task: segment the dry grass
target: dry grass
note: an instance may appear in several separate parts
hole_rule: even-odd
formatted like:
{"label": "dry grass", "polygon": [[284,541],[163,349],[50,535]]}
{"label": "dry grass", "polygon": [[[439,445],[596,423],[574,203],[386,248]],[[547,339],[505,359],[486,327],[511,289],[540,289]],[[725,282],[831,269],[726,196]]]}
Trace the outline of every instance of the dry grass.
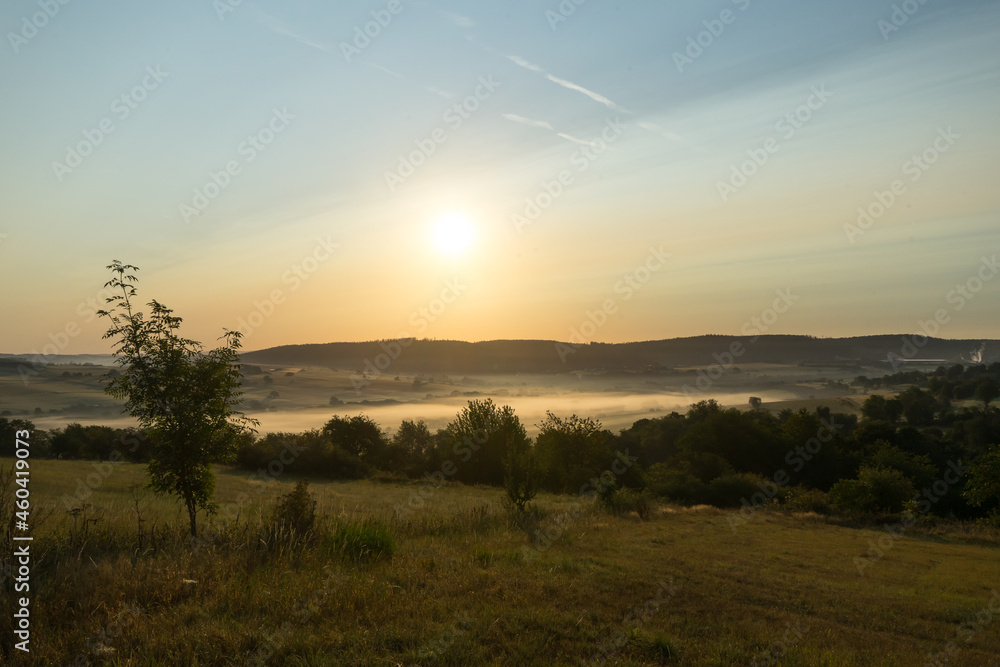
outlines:
{"label": "dry grass", "polygon": [[[951,664],[990,665],[1000,653],[1000,615],[965,643],[958,626],[984,608],[1000,583],[1000,558],[991,534],[965,527],[934,526],[898,540],[860,577],[854,563],[882,533],[876,530],[832,525],[818,518],[763,512],[733,532],[723,510],[669,507],[643,522],[633,515],[612,516],[589,505],[573,514],[577,498],[542,495],[538,502],[544,514],[537,526],[548,548],[537,550],[501,508],[498,488],[437,487],[422,507],[401,520],[395,510],[421,488],[416,484],[312,482],[320,523],[315,533],[293,539],[268,525],[273,501],[295,482],[286,479],[258,494],[242,473],[220,471],[217,496],[224,507],[246,493],[250,499],[236,521],[219,519],[204,527],[216,538],[193,552],[184,536],[184,519],[172,499],[146,498],[141,547],[128,486],[143,479],[143,467],[123,463],[87,501],[104,515],[84,533],[61,508],[36,531],[32,658],[36,664],[68,664],[79,656],[95,665],[242,665],[263,657],[261,664],[320,665],[577,665],[599,654],[615,665],[750,665],[778,642],[785,641],[784,665],[922,665],[954,640],[960,652]],[[393,536],[397,550],[391,558],[357,562],[340,554],[332,537],[341,526],[353,526],[378,520]],[[33,495],[56,500],[93,469],[85,462],[33,461]]]}

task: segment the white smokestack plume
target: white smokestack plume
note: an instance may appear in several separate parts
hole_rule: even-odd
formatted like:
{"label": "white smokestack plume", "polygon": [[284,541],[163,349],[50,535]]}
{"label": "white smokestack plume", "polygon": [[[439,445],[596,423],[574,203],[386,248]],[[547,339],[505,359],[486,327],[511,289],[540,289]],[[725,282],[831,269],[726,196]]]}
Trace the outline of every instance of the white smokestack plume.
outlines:
{"label": "white smokestack plume", "polygon": [[971,357],[971,362],[975,364],[981,364],[986,347],[986,343],[982,342],[978,350],[972,352]]}

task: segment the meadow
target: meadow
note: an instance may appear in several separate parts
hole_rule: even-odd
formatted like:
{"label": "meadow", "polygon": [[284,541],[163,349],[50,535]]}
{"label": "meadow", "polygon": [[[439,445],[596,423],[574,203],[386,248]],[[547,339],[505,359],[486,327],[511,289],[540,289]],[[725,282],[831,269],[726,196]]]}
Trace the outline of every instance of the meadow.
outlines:
{"label": "meadow", "polygon": [[[645,519],[569,495],[538,494],[532,523],[516,519],[503,507],[503,489],[444,483],[310,480],[308,489],[316,501],[316,523],[305,535],[273,525],[274,507],[297,480],[249,481],[247,472],[217,466],[218,516],[201,522],[201,540],[192,548],[179,502],[141,490],[146,468],[139,464],[32,460],[32,496],[44,505],[34,517],[33,640],[29,664],[188,665],[580,665],[911,665],[942,664],[991,665],[1000,653],[1000,537],[994,529],[928,518],[890,538],[878,523],[860,526],[816,515],[761,509],[736,527],[725,509],[654,504]],[[343,535],[369,535],[377,532],[384,550],[354,550]],[[102,480],[83,502],[68,499],[95,473]],[[859,574],[858,557],[869,563]]]}

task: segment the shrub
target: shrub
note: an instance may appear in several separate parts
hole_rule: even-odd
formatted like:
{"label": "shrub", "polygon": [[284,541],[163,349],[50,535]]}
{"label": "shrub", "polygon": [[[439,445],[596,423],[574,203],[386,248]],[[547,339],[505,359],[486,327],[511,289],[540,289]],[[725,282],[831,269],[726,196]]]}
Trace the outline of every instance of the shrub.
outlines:
{"label": "shrub", "polygon": [[759,505],[754,496],[759,498],[763,495],[765,501],[770,499],[771,495],[764,492],[766,488],[777,487],[771,481],[759,476],[748,473],[725,475],[712,480],[707,486],[705,492],[705,499],[707,503],[722,508],[739,507],[744,499],[755,506]]}
{"label": "shrub", "polygon": [[689,471],[670,468],[664,463],[657,463],[650,467],[646,475],[649,490],[657,496],[662,497],[681,504],[690,505],[698,504],[704,501],[706,485]]}
{"label": "shrub", "polygon": [[335,533],[329,541],[329,546],[344,558],[356,562],[368,562],[391,558],[396,550],[395,541],[387,526],[376,520],[369,520],[359,523],[349,523],[340,525]]}
{"label": "shrub", "polygon": [[637,513],[640,519],[647,520],[651,517],[655,504],[649,491],[645,490],[640,492],[629,488],[620,488],[605,496],[601,496],[599,501],[603,507],[611,513],[620,516],[633,511]]}
{"label": "shrub", "polygon": [[303,478],[298,481],[292,491],[281,497],[275,510],[274,519],[275,524],[287,527],[296,534],[302,535],[312,528],[315,520],[315,513],[316,501],[308,491],[308,480]]}
{"label": "shrub", "polygon": [[549,515],[536,504],[527,505],[524,510],[518,510],[511,504],[505,504],[509,521],[511,526],[520,530],[530,539],[534,539],[535,533]]}
{"label": "shrub", "polygon": [[900,471],[881,467],[862,467],[857,480],[843,480],[834,485],[829,492],[830,503],[839,511],[851,514],[895,514],[902,511],[906,502],[916,494],[914,485]]}
{"label": "shrub", "polygon": [[814,512],[820,514],[829,514],[831,510],[828,495],[821,490],[804,487],[795,487],[788,490],[784,500],[784,505],[789,509],[794,511],[809,512]]}
{"label": "shrub", "polygon": [[527,505],[535,496],[537,492],[537,467],[535,461],[535,456],[529,441],[525,438],[516,437],[512,435],[507,438],[507,452],[503,462],[504,470],[504,485],[506,493],[506,501],[520,512],[524,512]]}

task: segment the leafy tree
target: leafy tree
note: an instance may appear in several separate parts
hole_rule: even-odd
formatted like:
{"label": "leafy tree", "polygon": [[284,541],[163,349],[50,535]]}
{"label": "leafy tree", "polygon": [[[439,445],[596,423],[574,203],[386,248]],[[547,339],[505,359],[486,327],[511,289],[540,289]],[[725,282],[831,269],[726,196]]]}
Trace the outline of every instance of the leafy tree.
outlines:
{"label": "leafy tree", "polygon": [[446,428],[444,438],[449,450],[461,461],[455,478],[467,483],[481,483],[502,486],[504,482],[503,463],[507,456],[508,443],[527,441],[526,431],[510,406],[499,407],[490,399],[471,401]]}
{"label": "leafy tree", "polygon": [[705,484],[709,483],[713,480],[723,476],[736,474],[734,467],[722,456],[709,452],[691,452],[686,455],[684,459],[680,461],[679,469]]}
{"label": "leafy tree", "polygon": [[615,449],[609,442],[612,438],[597,419],[579,417],[574,414],[565,419],[548,412],[546,418],[539,426],[540,430],[536,442],[536,451],[539,467],[540,481],[546,489],[559,493],[573,492],[593,476],[606,469],[614,455]]}
{"label": "leafy tree", "polygon": [[384,461],[387,469],[405,474],[412,477],[420,476],[430,468],[427,463],[435,444],[435,438],[423,421],[414,422],[410,420],[403,420],[393,436]]}
{"label": "leafy tree", "polygon": [[[736,409],[710,410],[696,419],[676,444],[686,458],[701,453],[716,454],[724,459],[738,472],[751,472],[767,476],[784,465],[784,457],[787,450],[775,428],[774,420],[765,412],[745,412]],[[687,421],[692,422],[690,412]]]}
{"label": "leafy tree", "polygon": [[903,413],[903,405],[901,401],[895,398],[887,399],[883,395],[873,394],[864,402],[862,409],[862,414],[867,420],[874,421],[885,421],[891,423],[895,423]]}
{"label": "leafy tree", "polygon": [[854,440],[846,445],[850,453],[863,457],[869,455],[880,447],[879,441],[885,441],[891,444],[898,444],[898,439],[896,427],[884,421],[877,421],[867,420],[853,432]]}
{"label": "leafy tree", "polygon": [[416,422],[409,420],[403,420],[393,437],[393,445],[416,457],[423,457],[431,450],[434,444],[434,437],[423,420]]}
{"label": "leafy tree", "polygon": [[984,405],[984,409],[988,408],[989,404],[1000,396],[1000,383],[991,378],[983,378],[977,385],[973,395],[976,400],[982,401]]}
{"label": "leafy tree", "polygon": [[969,470],[969,479],[962,494],[973,505],[978,507],[991,505],[995,507],[1000,504],[1000,445],[994,445],[989,451],[975,460]]}
{"label": "leafy tree", "polygon": [[854,469],[846,460],[840,446],[842,439],[840,428],[844,423],[840,416],[833,416],[827,411],[818,410],[812,414],[804,408],[786,416],[781,422],[779,427],[787,449],[783,462],[783,466],[789,466],[788,471],[798,483],[825,490],[830,488],[848,468]]}
{"label": "leafy tree", "polygon": [[903,414],[908,424],[918,427],[928,426],[934,423],[935,416],[940,406],[931,393],[922,391],[919,387],[910,387],[898,396],[903,408]]}
{"label": "leafy tree", "polygon": [[151,310],[148,318],[134,306],[138,268],[115,260],[108,268],[114,275],[105,285],[117,293],[107,298],[110,309],[98,312],[111,323],[103,338],[113,340],[115,361],[121,370],[116,377],[106,377],[106,393],[124,401],[124,410],[134,417],[150,437],[151,457],[148,464],[149,486],[158,493],[177,494],[187,508],[192,538],[197,534],[196,518],[199,509],[211,513],[217,509],[213,501],[215,479],[210,464],[231,457],[240,435],[259,424],[236,409],[242,397],[238,351],[241,332],[223,331],[224,345],[205,353],[200,343],[178,336],[182,320],[155,299],[148,304]]}
{"label": "leafy tree", "polygon": [[939,476],[938,470],[928,456],[910,453],[884,441],[877,442],[878,449],[867,459],[866,464],[871,467],[890,469],[899,471],[914,484],[916,489],[928,488]]}
{"label": "leafy tree", "polygon": [[715,414],[722,412],[722,408],[716,400],[712,399],[708,399],[690,405],[686,416],[689,423],[696,423],[704,420]]}
{"label": "leafy tree", "polygon": [[868,421],[889,421],[885,411],[885,397],[880,394],[871,394],[865,401],[861,408],[861,413]]}
{"label": "leafy tree", "polygon": [[377,423],[369,417],[362,415],[357,415],[349,418],[335,415],[324,426],[322,433],[331,439],[334,445],[342,448],[366,462],[377,467],[384,467],[388,446],[388,440]]}
{"label": "leafy tree", "polygon": [[684,416],[676,412],[653,419],[640,419],[627,429],[621,431],[619,438],[619,447],[633,450],[648,465],[669,461],[678,454],[677,441],[686,431],[689,426]]}
{"label": "leafy tree", "polygon": [[54,430],[51,435],[52,447],[52,452],[59,457],[74,459],[79,458],[96,458],[100,461],[111,458],[112,454],[120,444],[120,434],[110,427],[93,425],[83,426],[78,423],[71,423],[61,430]]}
{"label": "leafy tree", "polygon": [[49,432],[41,429],[37,429],[31,421],[19,418],[9,419],[5,417],[0,417],[0,455],[4,456],[13,457],[16,449],[15,435],[17,431],[27,430],[30,434],[32,457],[48,456],[50,452],[50,444]]}

